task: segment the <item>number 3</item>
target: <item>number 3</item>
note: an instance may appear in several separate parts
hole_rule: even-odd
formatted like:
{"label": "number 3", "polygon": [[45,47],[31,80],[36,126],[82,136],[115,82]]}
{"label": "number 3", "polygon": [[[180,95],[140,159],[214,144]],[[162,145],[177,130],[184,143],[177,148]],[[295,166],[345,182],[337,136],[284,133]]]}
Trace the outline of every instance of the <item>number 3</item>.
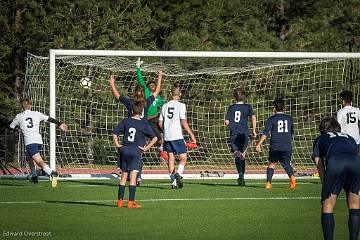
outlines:
{"label": "number 3", "polygon": [[129,128],[129,133],[130,135],[128,137],[128,141],[133,142],[134,142],[135,138],[136,130],[135,128]]}

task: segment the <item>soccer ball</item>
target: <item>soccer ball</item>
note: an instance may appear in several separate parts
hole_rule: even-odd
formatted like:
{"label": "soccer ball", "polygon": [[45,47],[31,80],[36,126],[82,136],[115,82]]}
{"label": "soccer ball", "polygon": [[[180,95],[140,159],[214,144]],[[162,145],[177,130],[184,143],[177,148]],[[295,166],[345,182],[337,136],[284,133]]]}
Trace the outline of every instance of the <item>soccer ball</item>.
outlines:
{"label": "soccer ball", "polygon": [[80,82],[80,86],[85,89],[86,89],[90,88],[92,83],[90,78],[89,77],[85,77],[81,79]]}

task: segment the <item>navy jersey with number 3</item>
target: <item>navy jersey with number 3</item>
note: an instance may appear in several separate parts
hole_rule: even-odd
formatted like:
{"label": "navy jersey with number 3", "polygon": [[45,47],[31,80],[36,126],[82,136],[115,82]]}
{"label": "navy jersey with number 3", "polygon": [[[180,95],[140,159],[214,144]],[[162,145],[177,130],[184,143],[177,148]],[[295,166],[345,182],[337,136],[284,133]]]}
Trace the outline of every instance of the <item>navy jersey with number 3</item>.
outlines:
{"label": "navy jersey with number 3", "polygon": [[148,123],[143,120],[131,118],[127,118],[123,120],[114,128],[113,133],[117,135],[124,134],[123,138],[122,143],[125,146],[132,146],[136,147],[145,145],[147,138],[153,138],[155,135],[151,127]]}
{"label": "navy jersey with number 3", "polygon": [[229,106],[226,116],[225,120],[229,120],[229,124],[230,134],[233,135],[240,133],[244,134],[248,134],[248,124],[249,118],[253,116],[254,114],[251,105],[247,104],[236,103]]}
{"label": "navy jersey with number 3", "polygon": [[276,113],[276,114],[270,117],[266,122],[265,130],[262,133],[268,137],[271,137],[270,144],[270,148],[274,150],[281,151],[291,151],[292,149],[292,143],[293,125],[293,121],[292,117],[283,113]]}

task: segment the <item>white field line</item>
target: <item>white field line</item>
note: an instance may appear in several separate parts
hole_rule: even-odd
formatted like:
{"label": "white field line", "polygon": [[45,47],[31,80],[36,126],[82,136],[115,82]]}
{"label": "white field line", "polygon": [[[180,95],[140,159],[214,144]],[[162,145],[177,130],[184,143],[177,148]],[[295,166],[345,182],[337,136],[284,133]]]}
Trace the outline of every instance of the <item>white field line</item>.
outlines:
{"label": "white field line", "polygon": [[[307,197],[244,197],[222,198],[168,198],[160,199],[162,198],[156,199],[141,199],[135,201],[142,202],[155,202],[178,201],[230,201],[253,200],[320,200],[320,196],[314,197],[316,196],[309,196]],[[12,201],[0,202],[0,204],[36,204],[57,203],[62,203],[62,201],[54,201],[48,200],[50,201]],[[64,203],[89,203],[116,202],[116,200],[84,200],[72,201],[64,200]],[[340,199],[344,199],[346,198],[340,197],[338,198]]]}

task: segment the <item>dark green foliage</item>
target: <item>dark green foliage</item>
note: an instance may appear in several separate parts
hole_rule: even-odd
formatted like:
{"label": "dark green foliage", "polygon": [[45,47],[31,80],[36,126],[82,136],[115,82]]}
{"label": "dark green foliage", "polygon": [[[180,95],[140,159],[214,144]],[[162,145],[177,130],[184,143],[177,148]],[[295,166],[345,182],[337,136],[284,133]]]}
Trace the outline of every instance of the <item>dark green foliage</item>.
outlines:
{"label": "dark green foliage", "polygon": [[[0,112],[1,128],[6,128],[9,122],[21,108],[19,103],[25,83],[26,56],[27,52],[47,57],[49,49],[63,48],[70,49],[175,50],[249,51],[326,51],[337,52],[348,51],[350,47],[354,51],[359,51],[360,36],[358,0],[337,1],[314,0],[300,1],[293,0],[251,1],[244,0],[214,1],[195,0],[185,1],[172,1],[116,0],[107,1],[81,0],[72,1],[66,0],[3,0],[0,5],[0,90],[1,111]],[[205,58],[195,63],[182,58],[181,62],[190,69],[198,69],[209,64]],[[220,66],[228,66],[232,64],[226,58],[218,61]],[[348,76],[353,79],[353,86],[359,85],[358,80],[350,70]]]}

